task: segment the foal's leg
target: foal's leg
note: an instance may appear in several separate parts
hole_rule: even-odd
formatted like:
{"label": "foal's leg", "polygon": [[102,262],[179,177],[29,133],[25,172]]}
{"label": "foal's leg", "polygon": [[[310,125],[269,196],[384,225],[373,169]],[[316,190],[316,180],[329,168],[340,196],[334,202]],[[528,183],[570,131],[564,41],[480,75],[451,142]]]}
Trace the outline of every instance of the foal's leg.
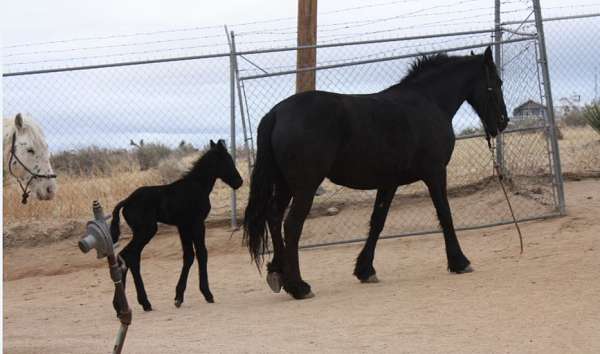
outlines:
{"label": "foal's leg", "polygon": [[383,229],[390,205],[397,189],[397,187],[387,189],[378,189],[373,211],[371,217],[369,234],[365,244],[357,259],[353,275],[354,274],[361,282],[377,282],[376,272],[373,266],[373,262],[376,244],[380,234]]}
{"label": "foal's leg", "polygon": [[201,292],[205,298],[208,303],[214,303],[214,298],[209,288],[207,269],[207,251],[205,243],[205,226],[203,222],[196,226],[193,232],[193,242],[198,262],[199,278],[199,287]]}
{"label": "foal's leg", "polygon": [[313,297],[314,295],[311,291],[310,285],[302,280],[299,267],[298,243],[302,232],[303,225],[307,216],[310,211],[316,189],[320,183],[313,189],[295,193],[290,210],[287,216],[284,224],[285,238],[285,251],[286,259],[284,265],[284,289],[296,299],[301,299]]}
{"label": "foal's leg", "polygon": [[424,181],[428,188],[440,222],[443,231],[449,271],[457,273],[462,273],[471,272],[470,262],[463,253],[460,246],[454,230],[450,207],[447,199],[446,168],[434,172]]}
{"label": "foal's leg", "polygon": [[291,199],[291,193],[286,185],[282,183],[275,186],[275,191],[271,205],[271,209],[267,215],[268,224],[273,246],[273,258],[267,265],[268,274],[267,275],[267,281],[272,290],[277,293],[280,292],[283,282],[282,276],[283,274],[283,260],[285,247],[282,236],[282,222],[285,211]]}
{"label": "foal's leg", "polygon": [[178,227],[183,254],[183,263],[181,272],[176,288],[176,294],[175,298],[174,303],[176,307],[180,307],[184,300],[184,293],[186,288],[189,271],[193,263],[194,259],[194,253],[192,239],[192,235],[184,229]]}
{"label": "foal's leg", "polygon": [[127,250],[127,253],[125,249],[121,252],[121,255],[125,261],[126,265],[131,271],[136,289],[138,303],[143,306],[144,311],[151,311],[152,307],[148,299],[141,275],[140,264],[142,251],[145,246],[155,234],[157,230],[156,224],[155,224],[141,228],[133,228],[132,226],[133,236],[132,241],[126,246]]}

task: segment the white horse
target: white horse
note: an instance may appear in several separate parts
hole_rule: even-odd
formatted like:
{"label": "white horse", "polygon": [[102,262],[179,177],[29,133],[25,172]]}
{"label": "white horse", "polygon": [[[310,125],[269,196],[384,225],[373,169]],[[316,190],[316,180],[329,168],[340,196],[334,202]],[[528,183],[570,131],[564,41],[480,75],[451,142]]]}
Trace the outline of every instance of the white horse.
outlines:
{"label": "white horse", "polygon": [[50,163],[48,146],[41,128],[29,117],[24,118],[19,112],[14,119],[3,119],[3,170],[14,177],[17,181],[23,192],[23,196],[22,203],[25,204],[30,193],[33,192],[39,200],[51,200],[56,194],[57,186],[54,173]]}

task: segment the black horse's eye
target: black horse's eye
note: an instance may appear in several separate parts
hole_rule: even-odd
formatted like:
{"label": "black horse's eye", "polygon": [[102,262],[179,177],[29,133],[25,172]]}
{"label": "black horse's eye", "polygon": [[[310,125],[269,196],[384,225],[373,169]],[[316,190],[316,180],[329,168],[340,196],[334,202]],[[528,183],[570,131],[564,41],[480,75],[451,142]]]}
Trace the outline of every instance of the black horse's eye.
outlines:
{"label": "black horse's eye", "polygon": [[35,154],[35,152],[32,148],[28,148],[30,149],[27,149],[27,152],[31,154]]}

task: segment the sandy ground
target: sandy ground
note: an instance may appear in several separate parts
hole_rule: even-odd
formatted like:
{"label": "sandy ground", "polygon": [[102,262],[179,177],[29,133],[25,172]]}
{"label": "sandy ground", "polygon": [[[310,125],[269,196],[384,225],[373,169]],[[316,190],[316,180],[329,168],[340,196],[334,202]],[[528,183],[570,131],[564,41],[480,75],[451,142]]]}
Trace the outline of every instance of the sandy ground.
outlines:
{"label": "sandy ground", "polygon": [[[240,235],[217,229],[209,230],[209,273],[216,304],[206,304],[198,291],[196,264],[192,269],[184,305],[178,309],[173,306],[174,288],[180,269],[180,247],[177,237],[167,234],[157,236],[144,253],[142,268],[147,290],[155,311],[145,314],[136,303],[133,283],[127,290],[135,312],[125,347],[127,353],[280,352],[507,353],[600,353],[600,180],[586,180],[566,183],[568,216],[523,224],[525,254],[520,256],[514,228],[508,226],[458,233],[461,242],[476,271],[465,276],[446,273],[442,237],[438,235],[381,241],[378,248],[375,264],[381,283],[361,284],[351,276],[354,259],[361,248],[359,244],[308,250],[301,252],[302,275],[313,287],[316,298],[297,302],[284,294],[272,294],[240,245]],[[76,247],[76,238],[43,246],[4,249],[4,353],[109,353],[118,325],[111,306],[112,288],[105,263],[91,255],[82,255]]]}

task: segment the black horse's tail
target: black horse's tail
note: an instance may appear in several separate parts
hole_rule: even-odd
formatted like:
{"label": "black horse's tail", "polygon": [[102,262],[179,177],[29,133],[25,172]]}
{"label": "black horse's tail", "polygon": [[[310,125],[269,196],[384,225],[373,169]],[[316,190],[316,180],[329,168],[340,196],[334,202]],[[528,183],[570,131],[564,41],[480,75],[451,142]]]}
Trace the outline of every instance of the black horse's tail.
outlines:
{"label": "black horse's tail", "polygon": [[119,240],[120,232],[120,211],[124,206],[128,199],[124,199],[116,205],[113,211],[112,216],[110,228],[110,231],[113,243],[115,243]]}
{"label": "black horse's tail", "polygon": [[252,259],[259,268],[262,261],[262,257],[267,249],[268,239],[268,233],[266,225],[269,206],[273,195],[275,179],[277,175],[277,168],[272,149],[271,138],[272,132],[274,128],[276,115],[272,110],[263,117],[258,127],[257,134],[257,153],[254,168],[252,172],[249,197],[247,207],[245,208],[243,237],[244,243],[248,248]]}

